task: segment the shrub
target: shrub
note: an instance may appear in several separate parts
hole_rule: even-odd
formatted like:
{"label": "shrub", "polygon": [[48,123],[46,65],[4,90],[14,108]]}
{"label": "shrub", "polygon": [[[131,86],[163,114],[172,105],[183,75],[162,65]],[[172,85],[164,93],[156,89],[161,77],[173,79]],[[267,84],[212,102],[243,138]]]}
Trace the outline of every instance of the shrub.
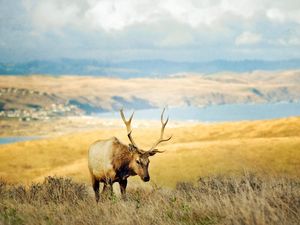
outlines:
{"label": "shrub", "polygon": [[[67,202],[71,204],[75,204],[80,200],[84,200],[87,196],[87,189],[85,184],[73,182],[70,178],[52,177],[46,177],[42,184],[38,183],[33,183],[27,188],[23,185],[14,185],[8,186],[8,197],[20,203],[25,203],[38,202],[46,204],[50,202],[55,203],[60,203]],[[0,191],[4,190],[0,182]]]}
{"label": "shrub", "polygon": [[0,181],[0,224],[121,224],[155,224],[159,225],[182,224],[186,225],[191,224],[231,224],[235,225],[242,224],[286,224],[300,224],[300,184],[299,179],[278,178],[259,178],[250,173],[243,176],[237,177],[216,176],[199,178],[198,183],[181,182],[177,184],[175,190],[155,187],[146,190],[140,187],[135,189],[129,189],[126,201],[117,195],[112,198],[104,198],[97,205],[92,192],[88,193],[87,187],[83,184],[75,182],[67,178],[47,177],[43,183],[32,184],[28,187],[20,185],[10,185]]}

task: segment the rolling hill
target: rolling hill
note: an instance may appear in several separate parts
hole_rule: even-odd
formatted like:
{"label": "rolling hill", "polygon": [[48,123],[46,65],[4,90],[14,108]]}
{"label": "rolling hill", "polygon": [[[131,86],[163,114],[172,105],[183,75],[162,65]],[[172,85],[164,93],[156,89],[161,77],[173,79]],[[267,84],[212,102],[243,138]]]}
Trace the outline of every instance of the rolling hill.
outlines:
{"label": "rolling hill", "polygon": [[[255,103],[292,102],[299,102],[300,98],[300,70],[289,70],[291,71],[273,72],[259,71],[248,73],[220,73],[208,76],[199,74],[178,74],[163,78],[137,78],[127,79],[103,77],[83,76],[63,76],[57,77],[41,75],[27,76],[0,76],[0,107],[4,109],[8,108],[19,109],[24,108],[24,104],[19,103],[20,95],[19,90],[31,90],[20,96],[28,108],[45,108],[52,104],[58,104],[69,105],[87,114],[118,109],[122,106],[127,108],[140,109],[152,108],[165,106],[165,105],[178,107],[185,106],[200,106],[226,104]],[[37,94],[29,94],[32,92]]]}

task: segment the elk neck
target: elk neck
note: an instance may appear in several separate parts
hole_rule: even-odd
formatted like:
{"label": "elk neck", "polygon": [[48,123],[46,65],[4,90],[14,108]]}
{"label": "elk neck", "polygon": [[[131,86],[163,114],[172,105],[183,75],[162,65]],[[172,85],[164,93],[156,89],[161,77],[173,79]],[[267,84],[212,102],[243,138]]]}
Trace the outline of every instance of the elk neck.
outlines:
{"label": "elk neck", "polygon": [[116,172],[116,178],[121,179],[126,179],[127,177],[136,175],[136,174],[131,168],[131,163],[133,159],[133,155],[135,155],[129,151],[128,146],[122,143],[116,138],[114,138],[113,145],[112,159],[112,163],[113,167]]}

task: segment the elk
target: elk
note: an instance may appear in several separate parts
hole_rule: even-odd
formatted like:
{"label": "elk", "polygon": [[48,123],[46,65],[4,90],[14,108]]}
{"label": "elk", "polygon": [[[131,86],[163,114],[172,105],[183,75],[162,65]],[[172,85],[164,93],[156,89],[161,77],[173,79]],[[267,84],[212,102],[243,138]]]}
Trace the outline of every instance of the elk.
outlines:
{"label": "elk", "polygon": [[153,156],[157,153],[161,153],[164,151],[159,151],[156,147],[163,142],[169,141],[172,137],[164,139],[164,130],[169,120],[169,116],[165,122],[164,119],[164,114],[165,110],[164,108],[161,114],[161,122],[162,126],[159,139],[156,141],[148,151],[143,150],[137,146],[132,136],[131,122],[134,114],[134,111],[127,121],[121,108],[120,114],[123,121],[126,126],[127,134],[130,144],[128,145],[122,143],[115,137],[105,140],[98,140],[91,145],[88,152],[88,166],[91,176],[93,189],[95,193],[95,197],[97,202],[99,201],[100,197],[99,193],[100,183],[104,183],[103,189],[102,193],[109,189],[112,195],[113,191],[112,187],[113,183],[118,182],[119,184],[122,197],[126,197],[127,177],[138,175],[144,182],[148,182],[150,178],[148,170],[149,164],[149,156]]}

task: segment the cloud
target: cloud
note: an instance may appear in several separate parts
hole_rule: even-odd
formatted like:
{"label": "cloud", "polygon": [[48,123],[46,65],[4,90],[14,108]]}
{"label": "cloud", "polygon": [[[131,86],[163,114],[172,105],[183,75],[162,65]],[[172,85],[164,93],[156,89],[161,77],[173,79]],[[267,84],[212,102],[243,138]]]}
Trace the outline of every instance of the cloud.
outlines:
{"label": "cloud", "polygon": [[267,10],[266,14],[269,19],[274,21],[277,22],[281,22],[281,23],[285,21],[286,20],[286,16],[281,10],[274,8],[270,8],[272,9]]}
{"label": "cloud", "polygon": [[279,23],[290,22],[292,22],[300,24],[300,9],[298,8],[290,10],[284,10],[277,8],[271,8],[266,11],[266,15],[271,21]]}
{"label": "cloud", "polygon": [[150,1],[128,0],[119,1],[107,0],[102,0],[92,5],[86,12],[84,18],[87,22],[91,24],[93,28],[101,28],[105,31],[120,30],[132,25],[144,23],[146,24],[156,20],[154,19],[156,18],[154,5]]}
{"label": "cloud", "polygon": [[[286,18],[293,22],[300,23],[300,5],[296,1],[288,1],[297,7],[291,8],[285,7],[281,4],[276,4],[269,0],[251,0],[205,0],[201,1],[195,0],[165,0],[163,1],[153,0],[76,0],[72,1],[68,0],[45,0],[41,1],[31,0],[23,0],[23,3],[32,17],[33,24],[40,28],[51,28],[55,27],[60,28],[66,26],[78,26],[87,29],[102,29],[107,32],[114,31],[118,31],[130,26],[138,24],[149,24],[170,19],[186,25],[196,29],[198,27],[202,25],[212,26],[216,23],[222,22],[223,17],[229,14],[236,16],[242,19],[250,19],[254,17],[258,14],[265,14],[268,19],[281,22],[286,20]],[[281,8],[273,8],[270,6],[276,6]]]}
{"label": "cloud", "polygon": [[23,60],[32,58],[85,57],[89,58],[126,59],[161,58],[176,60],[206,60],[224,58],[234,59],[268,57],[288,57],[300,55],[298,40],[300,33],[300,0],[294,0],[185,0],[46,0],[20,0],[16,1],[2,0],[0,4],[0,60],[17,59]]}
{"label": "cloud", "polygon": [[256,44],[262,41],[262,38],[260,34],[253,33],[249,32],[245,31],[247,32],[244,32],[237,37],[235,41],[235,44],[239,46],[240,45],[251,45]]}

